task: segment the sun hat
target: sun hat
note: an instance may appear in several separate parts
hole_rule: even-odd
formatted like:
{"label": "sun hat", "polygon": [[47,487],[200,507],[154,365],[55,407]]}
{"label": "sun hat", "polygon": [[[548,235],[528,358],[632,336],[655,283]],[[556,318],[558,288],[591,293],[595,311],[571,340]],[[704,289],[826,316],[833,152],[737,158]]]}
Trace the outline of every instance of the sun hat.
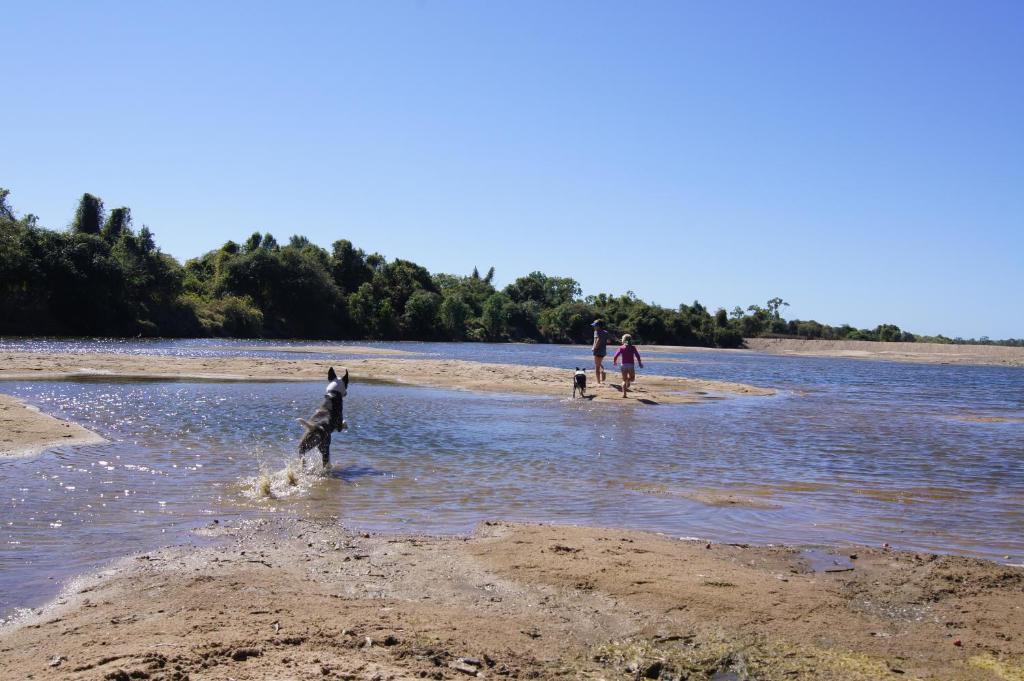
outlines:
{"label": "sun hat", "polygon": [[630,334],[624,334],[621,339],[623,343],[623,344],[630,345],[632,344],[632,338]]}
{"label": "sun hat", "polygon": [[592,327],[595,327],[599,325],[603,325],[604,324],[603,319],[598,318],[600,319],[595,319],[591,324]]}

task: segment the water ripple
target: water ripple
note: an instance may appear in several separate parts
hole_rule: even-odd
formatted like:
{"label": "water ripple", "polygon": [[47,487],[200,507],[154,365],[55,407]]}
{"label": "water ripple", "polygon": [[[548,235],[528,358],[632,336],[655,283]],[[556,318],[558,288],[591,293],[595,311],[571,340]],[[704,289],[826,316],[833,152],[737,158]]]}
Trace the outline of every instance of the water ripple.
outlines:
{"label": "water ripple", "polygon": [[[36,458],[0,460],[0,479],[6,492],[0,499],[0,613],[52,591],[61,580],[123,553],[187,539],[189,530],[213,516],[254,516],[281,512],[335,518],[352,527],[390,531],[465,532],[483,518],[501,518],[634,527],[731,541],[890,544],[923,551],[949,551],[1022,562],[1024,547],[1024,370],[989,367],[956,367],[693,352],[672,354],[685,362],[659,364],[658,371],[785,387],[778,397],[632,409],[580,401],[488,395],[417,388],[354,384],[345,407],[351,430],[335,437],[333,469],[327,474],[297,466],[294,449],[301,431],[293,419],[310,414],[323,387],[318,383],[284,383],[8,382],[3,388],[50,413],[82,423],[109,439],[109,443],[54,449]],[[424,355],[445,351],[469,359],[574,365],[579,347],[415,344]],[[19,341],[48,350],[189,353],[234,352],[229,341],[165,341],[151,342],[89,341]]]}

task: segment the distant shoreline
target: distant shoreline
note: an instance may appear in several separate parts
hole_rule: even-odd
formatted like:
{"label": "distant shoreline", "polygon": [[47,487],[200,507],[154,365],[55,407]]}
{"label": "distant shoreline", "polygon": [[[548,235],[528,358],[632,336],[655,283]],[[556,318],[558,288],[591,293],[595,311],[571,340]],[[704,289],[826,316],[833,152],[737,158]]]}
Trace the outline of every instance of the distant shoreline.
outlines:
{"label": "distant shoreline", "polygon": [[748,350],[767,354],[883,360],[937,364],[978,365],[1024,367],[1024,347],[912,342],[882,342],[876,341],[752,338],[745,341]]}
{"label": "distant shoreline", "polygon": [[[773,355],[875,360],[913,363],[1024,367],[1024,347],[998,345],[916,342],[897,342],[862,340],[838,340],[754,337],[744,339],[744,348],[719,348],[693,345],[639,344],[641,350],[650,353],[687,353],[768,354]],[[336,354],[342,357],[357,356],[415,357],[423,352],[415,347],[428,342],[444,344],[475,345],[475,341],[386,341],[393,345],[409,345],[410,349],[376,347],[372,341],[349,345],[353,341],[333,340],[304,341],[267,338],[237,338],[232,340],[253,345],[223,346],[239,350],[266,351],[300,354],[305,353]],[[492,342],[482,343],[488,345],[574,347],[589,355],[590,344],[539,343],[522,341]],[[39,337],[54,341],[87,340],[93,337]],[[0,336],[0,340],[25,339],[37,338],[30,336]],[[188,340],[181,338],[147,338],[142,342],[153,340]],[[687,361],[683,360],[660,359],[655,356],[650,361]]]}

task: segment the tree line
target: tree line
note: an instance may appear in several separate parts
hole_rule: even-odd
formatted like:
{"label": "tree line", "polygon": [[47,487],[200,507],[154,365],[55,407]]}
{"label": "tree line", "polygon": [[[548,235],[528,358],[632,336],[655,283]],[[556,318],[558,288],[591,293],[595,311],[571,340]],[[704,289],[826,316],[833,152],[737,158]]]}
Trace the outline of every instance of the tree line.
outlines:
{"label": "tree line", "polygon": [[698,302],[668,308],[645,302],[633,294],[583,296],[575,279],[532,272],[499,289],[494,284],[494,267],[482,275],[475,268],[469,275],[434,274],[414,262],[366,252],[341,238],[327,250],[298,235],[281,244],[269,233],[255,232],[242,242],[231,242],[182,264],[158,248],[153,232],[144,224],[136,230],[129,207],[106,210],[100,197],[84,193],[70,225],[63,231],[42,228],[33,214],[18,217],[8,201],[9,191],[0,188],[0,335],[200,336],[396,340],[590,342],[592,319],[603,318],[614,333],[630,333],[641,342],[716,347],[740,347],[744,337],[771,335],[864,340],[952,340],[942,337],[919,338],[887,323],[871,330],[784,319],[780,310],[789,304],[777,297],[760,306],[711,311]]}

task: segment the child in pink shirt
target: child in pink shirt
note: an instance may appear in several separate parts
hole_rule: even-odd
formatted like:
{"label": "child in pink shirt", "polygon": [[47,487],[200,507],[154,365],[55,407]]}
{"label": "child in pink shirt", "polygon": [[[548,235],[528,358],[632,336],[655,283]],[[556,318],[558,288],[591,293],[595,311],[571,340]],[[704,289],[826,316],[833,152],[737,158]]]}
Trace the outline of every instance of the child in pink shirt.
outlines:
{"label": "child in pink shirt", "polygon": [[632,340],[629,334],[622,335],[622,344],[613,357],[613,366],[617,365],[620,357],[622,358],[621,373],[623,381],[622,386],[622,397],[627,397],[627,392],[630,384],[636,380],[635,369],[634,363],[642,369],[643,365],[640,355],[636,347],[632,345]]}

